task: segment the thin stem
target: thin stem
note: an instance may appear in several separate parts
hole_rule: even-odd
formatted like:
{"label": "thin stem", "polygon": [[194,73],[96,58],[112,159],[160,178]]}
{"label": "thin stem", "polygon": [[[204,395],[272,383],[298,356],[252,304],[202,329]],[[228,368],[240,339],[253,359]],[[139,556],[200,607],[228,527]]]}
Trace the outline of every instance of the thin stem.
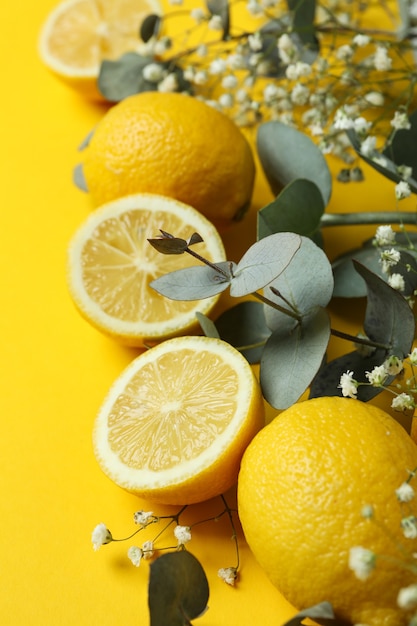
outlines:
{"label": "thin stem", "polygon": [[193,250],[188,247],[185,250],[185,251],[198,260],[216,271],[229,280],[230,279],[230,275],[224,270],[215,263],[211,262],[200,255]]}
{"label": "thin stem", "polygon": [[276,303],[264,296],[258,292],[253,292],[251,295],[259,300],[264,303],[268,305],[282,313],[300,322],[302,318],[294,312],[282,307]]}
{"label": "thin stem", "polygon": [[236,529],[234,523],[232,512],[223,494],[221,494],[221,498],[225,506],[227,515],[228,515],[229,519],[232,529],[233,535],[232,533],[232,538],[235,544],[236,558],[236,572],[239,568],[240,564],[240,558],[238,542]]}
{"label": "thin stem", "polygon": [[391,212],[373,212],[351,213],[336,214],[330,213],[323,214],[320,221],[320,226],[322,227],[348,225],[360,225],[388,223],[417,225],[417,212],[405,212],[393,211]]}
{"label": "thin stem", "polygon": [[384,344],[377,342],[364,338],[353,336],[347,333],[331,328],[330,331],[332,335],[351,342],[368,346],[382,349],[389,350],[390,346],[386,344]]}

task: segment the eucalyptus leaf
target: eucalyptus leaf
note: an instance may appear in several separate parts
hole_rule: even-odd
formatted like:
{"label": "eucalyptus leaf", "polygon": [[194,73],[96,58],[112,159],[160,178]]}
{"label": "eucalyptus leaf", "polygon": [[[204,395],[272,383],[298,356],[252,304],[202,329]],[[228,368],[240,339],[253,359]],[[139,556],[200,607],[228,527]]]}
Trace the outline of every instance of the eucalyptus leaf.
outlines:
{"label": "eucalyptus leaf", "polygon": [[[315,315],[316,306],[325,307],[331,299],[333,292],[333,275],[330,263],[324,252],[307,237],[301,237],[301,245],[291,262],[278,278],[268,285],[264,292],[266,297],[287,309],[291,310],[306,320],[311,314]],[[272,307],[265,304],[265,318],[268,327],[273,331],[281,327],[288,327],[288,316]],[[282,295],[277,295],[270,288]]]}
{"label": "eucalyptus leaf", "polygon": [[257,215],[257,239],[279,232],[292,232],[309,237],[313,237],[320,227],[320,220],[325,208],[321,192],[314,182],[304,179],[296,179],[288,184],[277,197],[274,201],[262,208]]}
{"label": "eucalyptus leaf", "polygon": [[[372,240],[368,240],[361,248],[350,251],[335,259],[332,265],[333,269],[335,286],[333,296],[337,297],[352,298],[365,297],[367,293],[366,283],[358,274],[353,263],[354,259],[379,276],[382,280],[387,281],[387,275],[382,272],[382,267],[380,261],[381,252],[385,247],[376,247],[372,245]],[[417,286],[417,264],[416,255],[409,251],[405,252],[401,249],[401,260],[392,270],[402,275],[404,279],[405,287],[403,294],[407,296],[412,295]],[[407,270],[407,265],[411,267],[411,271]]]}
{"label": "eucalyptus leaf", "polygon": [[216,320],[216,328],[219,334],[220,338],[232,345],[241,352],[250,363],[259,363],[265,343],[271,333],[265,322],[264,307],[260,302],[244,301],[230,308],[220,315]]}
{"label": "eucalyptus leaf", "polygon": [[73,182],[77,188],[81,190],[81,191],[88,192],[88,187],[85,178],[82,164],[79,164],[73,168]]}
{"label": "eucalyptus leaf", "polygon": [[[164,275],[156,279],[150,283],[150,287],[162,295],[174,300],[182,300],[189,301],[207,298],[218,294],[227,289],[230,284],[230,278],[207,266],[194,266],[174,271]],[[224,272],[229,272],[230,263],[226,262],[222,262],[217,264]]]}
{"label": "eucalyptus leaf", "polygon": [[[389,156],[376,150],[370,155],[363,153],[361,149],[361,142],[358,135],[353,129],[346,130],[346,132],[354,149],[360,157],[374,169],[391,181],[397,183],[403,180],[401,175],[398,170],[398,166],[405,164],[402,162],[395,163]],[[411,190],[415,193],[417,193],[417,180],[411,178],[407,180]]]}
{"label": "eucalyptus leaf", "polygon": [[205,315],[199,312],[196,312],[196,316],[203,332],[205,336],[220,339],[219,333],[213,321]]}
{"label": "eucalyptus leaf", "polygon": [[299,612],[282,625],[285,626],[301,626],[305,619],[308,618],[313,620],[317,623],[322,624],[323,622],[327,623],[332,622],[333,626],[347,626],[346,622],[340,620],[335,616],[331,602],[324,601],[320,603]]}
{"label": "eucalyptus leaf", "polygon": [[176,255],[183,254],[188,247],[188,242],[181,238],[172,237],[168,238],[164,237],[154,238],[148,239],[148,242],[159,252],[163,254],[170,255]]}
{"label": "eucalyptus leaf", "polygon": [[185,550],[169,552],[159,557],[151,564],[150,569],[148,604],[150,613],[150,626],[191,626],[191,619],[197,618],[206,610],[209,596],[209,587],[206,575],[199,561],[189,552]]}
{"label": "eucalyptus leaf", "polygon": [[142,73],[144,68],[150,63],[149,57],[142,56],[134,52],[127,52],[118,59],[113,61],[108,60],[104,60],[101,65],[98,78],[98,87],[102,95],[108,100],[112,102],[118,102],[131,95],[146,91],[150,91],[155,90],[156,85],[144,78]]}
{"label": "eucalyptus leaf", "polygon": [[289,333],[283,334],[279,328],[273,332],[266,344],[262,355],[260,367],[260,381],[264,397],[275,409],[286,409],[297,401],[308,387],[319,369],[326,351],[330,336],[330,321],[327,311],[322,308],[317,308],[315,316],[310,318],[308,323],[298,325]]}
{"label": "eucalyptus leaf", "polygon": [[415,321],[413,312],[405,298],[397,291],[392,288],[383,280],[360,263],[353,261],[356,269],[366,282],[368,294],[364,328],[366,335],[372,340],[379,343],[388,345],[388,353],[402,359],[410,352],[415,332]]}
{"label": "eucalyptus leaf", "polygon": [[388,158],[398,166],[401,165],[406,165],[412,168],[412,175],[413,179],[417,179],[417,111],[415,111],[408,117],[412,128],[395,130],[388,142],[387,146],[383,152],[384,156]]}
{"label": "eucalyptus leaf", "polygon": [[230,32],[230,13],[229,4],[228,0],[206,0],[206,4],[207,8],[211,15],[219,15],[222,21],[223,35],[223,40],[227,40],[229,36]]}
{"label": "eucalyptus leaf", "polygon": [[194,232],[191,236],[188,241],[188,245],[190,246],[195,244],[203,242],[203,238],[198,233]]}
{"label": "eucalyptus leaf", "polygon": [[[366,382],[366,372],[372,371],[373,368],[381,365],[387,357],[387,350],[379,349],[369,356],[364,357],[361,353],[356,350],[345,354],[323,365],[318,372],[310,387],[309,398],[325,396],[342,396],[342,391],[338,386],[340,382],[340,378],[342,374],[348,371],[352,371],[355,379],[362,382]],[[366,402],[378,395],[383,389],[369,385],[364,386],[359,386],[357,397],[361,401]],[[387,383],[390,384],[394,378],[394,376],[387,377]]]}
{"label": "eucalyptus leaf", "polygon": [[302,178],[314,182],[319,188],[323,198],[324,205],[327,206],[331,195],[332,185],[332,177],[326,161],[322,153],[315,143],[305,134],[278,121],[270,121],[260,124],[257,135],[257,149],[260,161],[266,177],[272,191],[276,196],[288,184],[297,179]]}
{"label": "eucalyptus leaf", "polygon": [[139,33],[141,39],[146,43],[153,37],[159,34],[161,27],[162,20],[161,16],[154,14],[149,14],[143,21],[140,27]]}
{"label": "eucalyptus leaf", "polygon": [[230,293],[234,297],[239,297],[247,295],[256,291],[262,288],[276,278],[287,266],[290,263],[301,244],[301,240],[300,236],[294,233],[278,233],[264,238],[254,244],[249,248],[233,271],[233,276]]}
{"label": "eucalyptus leaf", "polygon": [[302,42],[312,48],[318,48],[318,41],[315,32],[314,24],[316,5],[315,0],[287,0],[288,7],[293,13],[293,32],[296,32]]}
{"label": "eucalyptus leaf", "polygon": [[80,151],[83,151],[89,144],[94,134],[94,129],[89,132],[78,147],[79,152]]}

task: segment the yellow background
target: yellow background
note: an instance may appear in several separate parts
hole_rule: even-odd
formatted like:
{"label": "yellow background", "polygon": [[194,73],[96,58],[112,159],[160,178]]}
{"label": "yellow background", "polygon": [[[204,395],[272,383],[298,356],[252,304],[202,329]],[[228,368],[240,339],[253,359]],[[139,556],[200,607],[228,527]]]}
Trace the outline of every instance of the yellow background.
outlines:
{"label": "yellow background", "polygon": [[[148,562],[135,569],[126,558],[126,551],[131,542],[111,544],[93,552],[90,533],[96,524],[104,521],[116,536],[127,536],[133,529],[133,511],[150,507],[115,486],[100,471],[92,454],[91,435],[93,419],[111,383],[136,354],[134,350],[121,347],[89,326],[76,312],[68,296],[65,277],[66,250],[69,239],[91,209],[88,198],[71,184],[72,169],[79,159],[77,147],[105,111],[102,106],[88,102],[62,84],[41,65],[37,53],[37,39],[41,23],[55,4],[54,0],[38,0],[30,3],[6,2],[2,8],[1,63],[2,98],[0,111],[1,197],[1,339],[0,516],[0,624],[5,625],[104,626],[148,624],[147,594]],[[208,613],[195,622],[204,626],[249,626],[255,623],[279,625],[294,612],[262,573],[242,540],[241,544],[241,577],[236,589],[228,587],[217,578],[217,569],[233,564],[234,552],[230,529],[224,521],[196,527],[190,547],[206,568],[211,590]],[[393,184],[368,171],[368,183],[350,187],[336,182],[330,208],[336,211],[367,210],[390,210],[394,208]],[[273,198],[262,176],[258,175],[251,215],[224,238],[231,259],[238,260],[248,244],[254,242],[256,210]],[[326,243],[331,256],[373,234],[371,229],[327,229]],[[335,326],[347,328],[346,312],[353,311],[353,331],[359,331],[364,307],[342,302],[332,308]],[[191,508],[183,522],[205,518],[221,510],[220,502],[215,501]],[[331,349],[334,356],[343,348],[336,341]],[[167,509],[152,507],[157,514],[167,513]]]}

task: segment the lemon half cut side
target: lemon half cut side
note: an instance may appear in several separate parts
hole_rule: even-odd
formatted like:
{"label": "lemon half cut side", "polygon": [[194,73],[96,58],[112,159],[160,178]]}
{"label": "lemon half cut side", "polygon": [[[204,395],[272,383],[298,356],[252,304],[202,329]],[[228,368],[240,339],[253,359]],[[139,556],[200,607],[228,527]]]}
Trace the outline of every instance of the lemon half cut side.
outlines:
{"label": "lemon half cut side", "polygon": [[80,313],[94,326],[106,334],[127,345],[142,346],[149,341],[158,341],[181,334],[189,334],[198,328],[196,312],[208,315],[218,300],[218,295],[195,301],[173,301],[159,294],[150,287],[150,283],[159,276],[183,268],[200,264],[188,253],[172,255],[161,254],[152,247],[148,239],[160,236],[160,229],[186,240],[196,231],[204,240],[192,246],[194,250],[210,261],[217,262],[226,260],[223,244],[219,234],[213,225],[193,208],[170,198],[149,194],[139,194],[125,197],[102,206],[89,215],[73,236],[68,250],[68,285],[70,294]]}
{"label": "lemon half cut side", "polygon": [[264,424],[264,406],[259,385],[248,362],[238,351],[222,340],[200,336],[188,336],[168,340],[140,355],[126,368],[112,386],[97,416],[93,433],[94,451],[99,464],[105,474],[119,486],[144,498],[165,504],[189,504],[206,500],[222,493],[236,483],[241,457],[248,444]]}
{"label": "lemon half cut side", "polygon": [[64,0],[50,12],[41,28],[38,47],[40,56],[44,64],[59,78],[76,89],[91,97],[100,95],[96,84],[102,60],[115,60],[128,51],[136,51],[140,45],[139,30],[144,18],[151,13],[162,14],[162,8],[157,0],[85,0]]}

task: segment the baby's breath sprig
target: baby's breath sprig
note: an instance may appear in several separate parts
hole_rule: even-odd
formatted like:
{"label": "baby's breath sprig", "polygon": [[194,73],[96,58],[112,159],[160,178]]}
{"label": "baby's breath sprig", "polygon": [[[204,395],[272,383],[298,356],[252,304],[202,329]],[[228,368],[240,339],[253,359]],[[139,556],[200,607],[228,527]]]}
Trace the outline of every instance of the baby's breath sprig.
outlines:
{"label": "baby's breath sprig", "polygon": [[[411,27],[416,19],[416,2],[402,3],[408,13],[398,33],[398,19],[390,14],[392,8],[383,3],[380,7],[382,16],[392,21],[393,29],[376,29],[367,18],[368,3],[337,0],[330,5],[312,0],[299,3],[291,0],[250,0],[244,4],[226,0],[204,3],[199,7],[177,9],[183,0],[170,0],[177,7],[161,17],[153,16],[147,19],[141,33],[145,41],[137,46],[137,77],[132,70],[132,55],[114,62],[104,61],[98,83],[103,95],[114,102],[129,94],[144,90],[157,90],[163,92],[184,92],[195,96],[227,114],[240,125],[248,126],[274,120],[299,128],[315,139],[324,153],[331,153],[351,164],[355,159],[345,131],[352,128],[360,136],[363,154],[372,154],[376,147],[376,134],[387,135],[386,128],[397,129],[406,128],[414,100],[417,75],[414,59]],[[131,71],[125,72],[127,62]],[[176,26],[180,19],[180,33]]]}
{"label": "baby's breath sprig", "polygon": [[[162,527],[152,539],[147,539],[141,546],[132,545],[128,548],[127,555],[134,566],[139,567],[142,560],[152,559],[157,553],[164,552],[185,550],[187,545],[192,539],[192,530],[201,524],[219,521],[223,516],[227,516],[232,530],[232,537],[235,547],[236,563],[232,566],[218,568],[218,576],[229,585],[234,585],[237,578],[240,565],[239,546],[233,515],[237,514],[237,510],[231,508],[222,493],[221,498],[224,508],[217,514],[187,525],[180,523],[180,519],[189,505],[182,506],[176,514],[156,516],[152,511],[137,510],[133,516],[134,522],[138,527],[135,531],[123,538],[115,538],[112,533],[104,523],[100,523],[92,531],[92,541],[94,550],[98,550],[102,546],[114,542],[121,542],[128,541],[142,531],[155,524],[160,524],[166,520]],[[173,533],[176,543],[162,546],[158,545],[158,540],[166,534],[170,526],[174,526]]]}

